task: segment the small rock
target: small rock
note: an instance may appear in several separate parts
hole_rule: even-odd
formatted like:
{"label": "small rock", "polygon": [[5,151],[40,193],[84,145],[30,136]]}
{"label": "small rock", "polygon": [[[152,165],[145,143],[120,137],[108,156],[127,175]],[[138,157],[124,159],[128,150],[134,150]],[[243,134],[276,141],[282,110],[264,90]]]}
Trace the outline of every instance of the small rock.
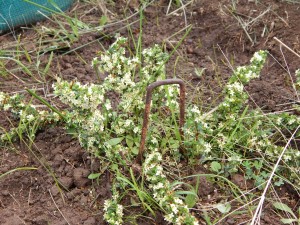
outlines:
{"label": "small rock", "polygon": [[187,49],[187,53],[189,54],[193,54],[194,52],[193,48],[190,46],[188,46]]}
{"label": "small rock", "polygon": [[0,193],[4,196],[9,196],[9,191],[7,190],[5,190]]}
{"label": "small rock", "polygon": [[199,49],[195,49],[194,51],[195,55],[203,57],[204,54],[203,51],[202,51]]}
{"label": "small rock", "polygon": [[192,39],[187,39],[187,41],[185,41],[189,44],[191,44],[195,41]]}
{"label": "small rock", "polygon": [[28,202],[29,205],[33,205],[36,201],[34,199],[30,199]]}
{"label": "small rock", "polygon": [[228,225],[232,225],[236,224],[234,219],[229,219],[226,221]]}
{"label": "small rock", "polygon": [[50,190],[51,194],[54,196],[58,195],[59,191],[59,188],[55,185],[53,185]]}
{"label": "small rock", "polygon": [[91,182],[92,181],[87,178],[90,173],[90,171],[86,169],[80,168],[75,168],[73,172],[74,183],[77,188],[81,188],[86,186],[87,184]]}
{"label": "small rock", "polygon": [[199,196],[204,197],[205,197],[211,194],[212,192],[213,194],[214,189],[212,184],[208,181],[206,177],[200,177],[200,182],[199,186],[198,191]]}
{"label": "small rock", "polygon": [[67,177],[63,177],[59,179],[59,181],[64,188],[69,189],[70,189],[73,184],[73,178]]}
{"label": "small rock", "polygon": [[95,225],[96,223],[96,219],[92,217],[88,218],[84,223],[84,225]]}
{"label": "small rock", "polygon": [[80,204],[83,205],[87,205],[88,201],[88,197],[83,195],[84,196],[81,196],[80,200]]}
{"label": "small rock", "polygon": [[235,184],[240,188],[243,189],[247,189],[247,184],[245,179],[243,175],[238,174],[234,174],[231,178],[231,181]]}
{"label": "small rock", "polygon": [[141,166],[139,164],[135,163],[131,165],[131,169],[133,170],[134,175],[138,175],[141,174],[142,170]]}
{"label": "small rock", "polygon": [[72,64],[68,63],[66,63],[65,66],[67,68],[72,68],[73,67]]}
{"label": "small rock", "polygon": [[56,156],[54,157],[52,166],[56,168],[56,167],[60,167],[61,164],[63,160],[63,156],[59,154],[56,154],[58,155],[54,155]]}
{"label": "small rock", "polygon": [[38,216],[33,220],[34,224],[41,225],[49,223],[48,222],[48,220],[46,216],[45,215],[42,215]]}
{"label": "small rock", "polygon": [[85,196],[89,195],[90,191],[87,189],[83,190],[84,197]]}
{"label": "small rock", "polygon": [[67,177],[72,177],[73,175],[73,167],[72,166],[67,164],[64,169],[63,174],[64,175]]}

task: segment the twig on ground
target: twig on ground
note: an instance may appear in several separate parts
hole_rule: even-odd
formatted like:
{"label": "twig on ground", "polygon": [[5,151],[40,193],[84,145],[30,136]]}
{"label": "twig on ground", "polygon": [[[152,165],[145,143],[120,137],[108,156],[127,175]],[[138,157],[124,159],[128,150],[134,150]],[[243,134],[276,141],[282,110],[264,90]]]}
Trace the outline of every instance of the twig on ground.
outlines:
{"label": "twig on ground", "polygon": [[50,190],[48,190],[51,198],[55,206],[64,219],[68,225],[71,225],[66,218],[57,205],[52,195]]}
{"label": "twig on ground", "polygon": [[275,40],[279,43],[286,48],[288,49],[286,50],[288,50],[294,54],[298,57],[300,58],[300,55],[293,50],[288,46],[285,44],[280,40],[276,37],[274,37],[274,41]]}

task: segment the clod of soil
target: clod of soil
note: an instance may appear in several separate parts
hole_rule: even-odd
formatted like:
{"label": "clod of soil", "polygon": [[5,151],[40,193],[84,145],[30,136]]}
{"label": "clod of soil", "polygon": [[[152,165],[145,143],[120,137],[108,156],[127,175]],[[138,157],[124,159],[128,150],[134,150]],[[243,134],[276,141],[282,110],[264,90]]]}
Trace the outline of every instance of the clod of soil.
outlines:
{"label": "clod of soil", "polygon": [[81,168],[76,168],[75,170],[74,168],[73,175],[74,183],[77,188],[81,188],[86,186],[91,183],[91,180],[87,178],[89,176],[90,172],[89,170]]}

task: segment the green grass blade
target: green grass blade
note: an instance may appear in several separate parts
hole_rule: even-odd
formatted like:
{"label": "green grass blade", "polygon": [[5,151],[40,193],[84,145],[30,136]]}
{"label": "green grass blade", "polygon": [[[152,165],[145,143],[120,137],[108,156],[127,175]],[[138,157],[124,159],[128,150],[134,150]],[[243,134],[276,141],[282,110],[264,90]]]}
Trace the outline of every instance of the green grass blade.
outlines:
{"label": "green grass blade", "polygon": [[6,176],[14,172],[18,171],[33,170],[37,170],[37,168],[33,167],[18,167],[20,168],[16,168],[8,171],[0,175],[0,179],[1,179]]}

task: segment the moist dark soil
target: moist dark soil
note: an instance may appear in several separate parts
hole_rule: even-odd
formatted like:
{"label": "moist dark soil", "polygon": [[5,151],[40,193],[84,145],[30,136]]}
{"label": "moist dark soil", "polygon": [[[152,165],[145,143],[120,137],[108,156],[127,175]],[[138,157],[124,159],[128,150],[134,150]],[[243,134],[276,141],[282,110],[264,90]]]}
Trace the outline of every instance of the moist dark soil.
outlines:
{"label": "moist dark soil", "polygon": [[[185,7],[185,13],[172,4],[167,16],[169,0],[156,1],[145,9],[143,28],[143,48],[157,43],[163,45],[167,51],[171,52],[189,28],[184,29],[188,24],[193,26],[182,43],[171,58],[167,68],[169,77],[177,77],[186,81],[189,88],[187,99],[201,105],[205,111],[217,103],[223,87],[235,67],[247,64],[256,50],[265,49],[269,51],[269,57],[260,78],[252,81],[247,87],[252,107],[259,107],[266,112],[275,112],[289,109],[297,99],[292,83],[295,79],[295,70],[300,68],[300,58],[295,54],[300,54],[300,4],[292,4],[276,0],[254,1],[247,0],[229,1],[196,0]],[[103,201],[111,196],[111,175],[105,170],[98,180],[88,180],[88,175],[93,172],[97,173],[103,169],[99,162],[81,148],[77,140],[69,135],[62,128],[50,127],[39,132],[33,144],[28,147],[28,142],[20,141],[0,150],[0,174],[19,167],[35,167],[37,170],[17,171],[0,179],[0,224],[10,225],[27,224],[82,224],[86,225],[103,224]],[[101,31],[96,31],[83,34],[69,46],[65,45],[55,51],[50,48],[58,44],[54,41],[40,43],[39,30],[47,28],[58,28],[54,22],[48,21],[41,22],[29,28],[22,28],[0,36],[0,51],[10,54],[18,48],[36,56],[30,60],[24,55],[19,59],[33,70],[38,61],[40,68],[45,68],[53,53],[53,59],[47,74],[35,73],[33,78],[29,76],[13,62],[9,61],[4,66],[11,73],[5,73],[0,76],[0,91],[11,93],[21,92],[26,88],[37,89],[39,93],[51,102],[51,85],[56,75],[68,80],[76,79],[83,83],[98,83],[104,77],[98,77],[90,65],[93,58],[113,41],[116,33],[130,37],[127,25],[132,22],[131,33],[136,39],[140,31],[139,24],[139,13]],[[200,198],[196,210],[221,200],[226,191],[203,178],[198,193]],[[68,13],[89,24],[97,25],[103,12],[99,6],[78,2]],[[107,4],[107,15],[111,22],[121,20],[136,12],[137,1],[116,0],[114,5]],[[266,204],[261,220],[261,224],[276,225],[281,223],[280,218],[272,209],[271,205]],[[282,200],[295,209],[299,206],[299,195],[282,186]],[[158,211],[155,218],[150,213],[136,220],[136,224],[166,224]],[[247,224],[249,220],[249,212],[244,214],[233,215],[218,224]],[[6,112],[0,112],[0,126],[6,130],[15,123]],[[246,189],[254,185],[246,183],[242,175],[230,178],[242,189]],[[131,215],[142,210],[133,208],[125,209],[125,215]],[[201,224],[206,224],[199,209],[194,212]],[[41,40],[52,40],[56,38],[56,34],[50,33]],[[204,68],[204,72],[200,78],[196,71]],[[204,173],[203,168],[196,169],[192,173]],[[278,40],[287,45],[292,51],[281,45]],[[21,41],[18,45],[18,37]]]}

